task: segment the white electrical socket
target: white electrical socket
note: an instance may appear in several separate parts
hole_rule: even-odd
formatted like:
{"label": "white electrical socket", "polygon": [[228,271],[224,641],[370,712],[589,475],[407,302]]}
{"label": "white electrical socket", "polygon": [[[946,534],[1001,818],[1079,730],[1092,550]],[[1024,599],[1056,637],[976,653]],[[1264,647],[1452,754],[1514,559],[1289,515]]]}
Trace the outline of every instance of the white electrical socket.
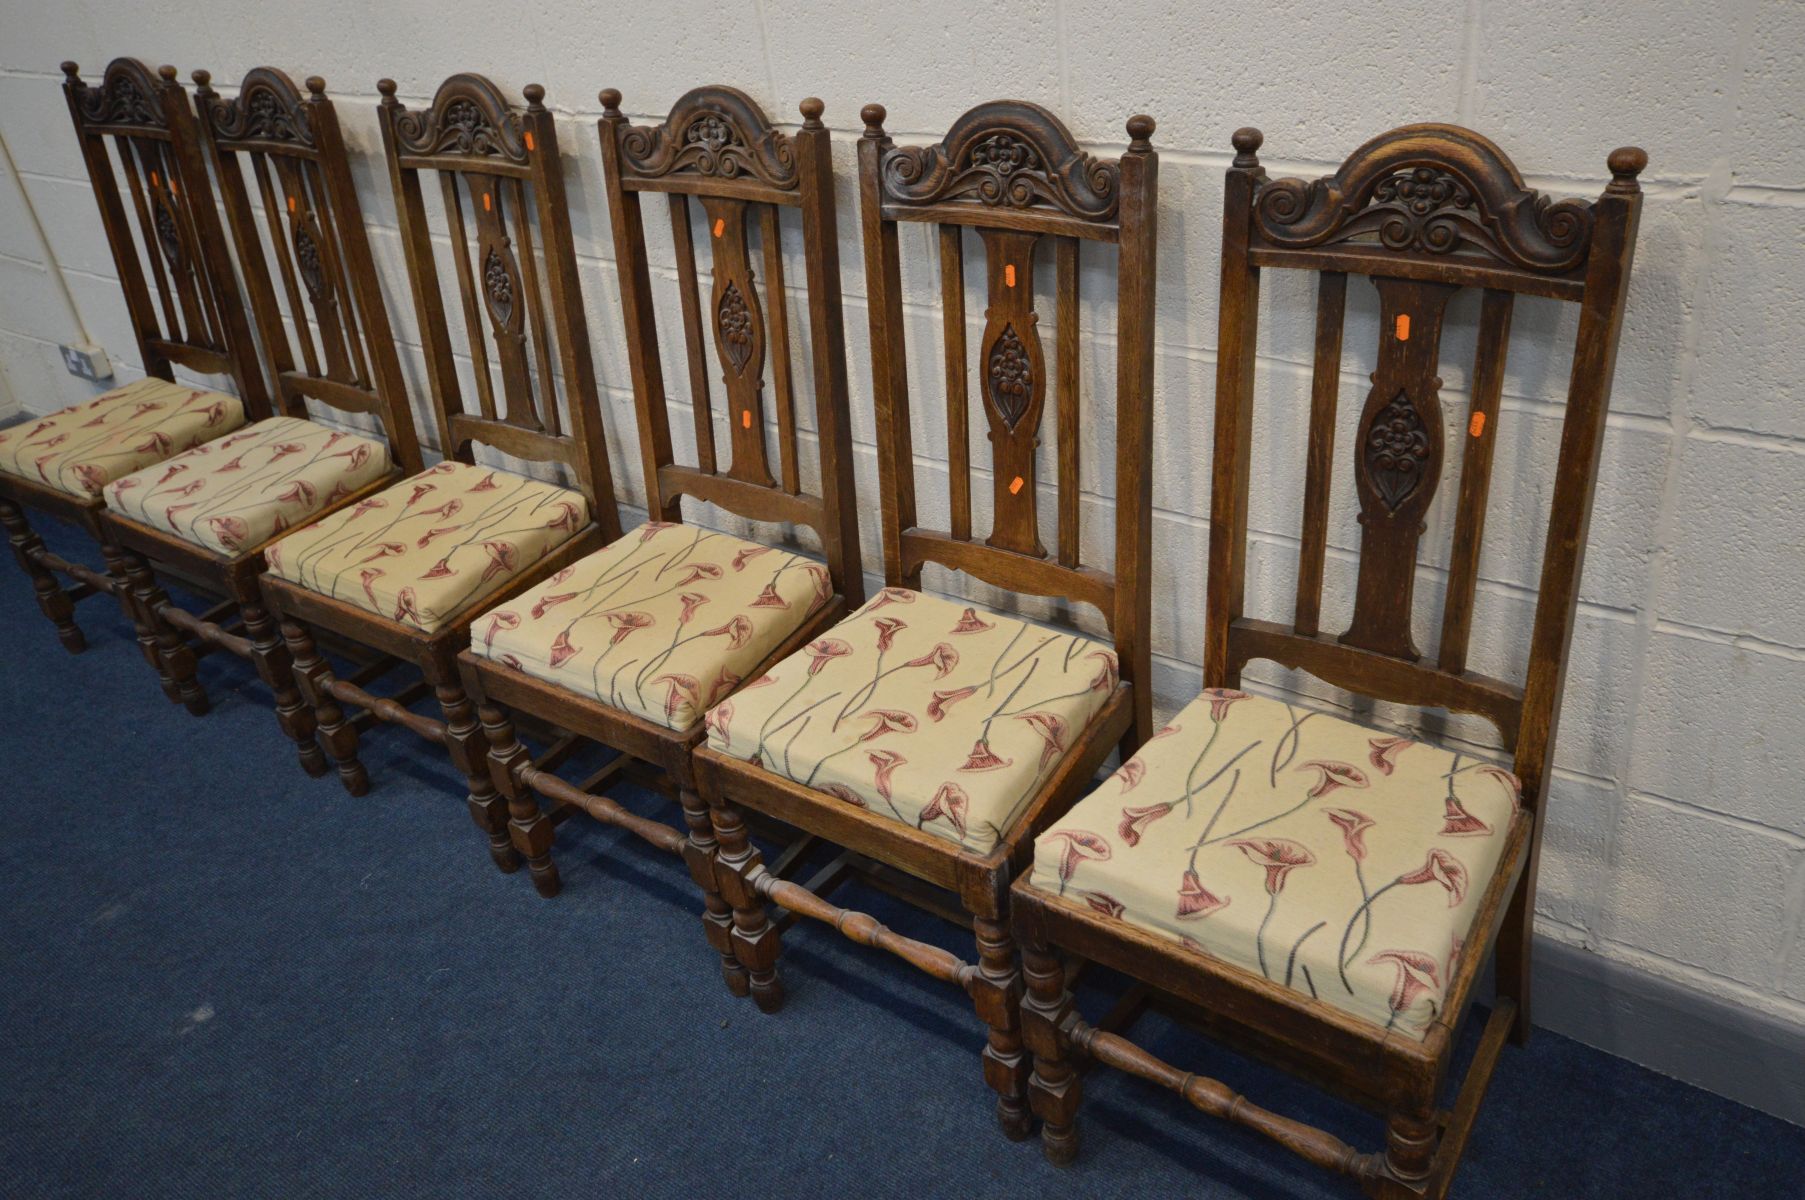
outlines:
{"label": "white electrical socket", "polygon": [[94,344],[78,344],[74,345],[63,345],[59,347],[67,369],[71,374],[84,379],[97,382],[111,379],[114,372],[104,348]]}

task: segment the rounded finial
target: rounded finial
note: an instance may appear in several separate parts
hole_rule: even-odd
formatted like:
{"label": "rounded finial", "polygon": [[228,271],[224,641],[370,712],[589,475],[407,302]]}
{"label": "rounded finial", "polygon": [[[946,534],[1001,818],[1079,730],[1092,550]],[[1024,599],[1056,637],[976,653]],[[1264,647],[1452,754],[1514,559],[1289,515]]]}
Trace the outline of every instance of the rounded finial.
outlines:
{"label": "rounded finial", "polygon": [[1647,165],[1648,157],[1644,149],[1634,146],[1627,146],[1616,149],[1609,154],[1607,162],[1613,176],[1611,187],[1622,190],[1637,189],[1636,178]]}
{"label": "rounded finial", "polygon": [[1131,140],[1131,149],[1142,151],[1150,149],[1149,140],[1156,128],[1156,122],[1149,114],[1137,114],[1129,118],[1125,126]]}
{"label": "rounded finial", "polygon": [[211,78],[210,72],[205,69],[196,69],[191,74],[191,79],[197,87],[204,89],[209,87]]}
{"label": "rounded finial", "polygon": [[866,135],[875,137],[882,136],[883,132],[882,125],[887,116],[887,109],[882,104],[872,103],[864,106],[861,110],[861,118],[864,122]]}
{"label": "rounded finial", "polygon": [[537,110],[542,109],[545,92],[543,85],[536,83],[528,83],[523,89],[523,96],[527,101],[530,109]]}
{"label": "rounded finial", "polygon": [[604,115],[611,117],[620,117],[620,105],[622,101],[622,94],[618,89],[610,87],[602,89],[599,93],[598,98],[604,110]]}
{"label": "rounded finial", "polygon": [[326,81],[318,75],[313,75],[305,78],[304,85],[310,94],[317,96],[323,96],[326,90]]}
{"label": "rounded finial", "polygon": [[377,89],[382,96],[391,100],[395,97],[397,90],[397,82],[390,78],[382,78],[377,81]]}
{"label": "rounded finial", "polygon": [[1257,152],[1263,144],[1263,135],[1259,129],[1252,127],[1244,127],[1235,131],[1230,140],[1237,152],[1233,165],[1237,167],[1248,167],[1257,166]]}
{"label": "rounded finial", "polygon": [[158,74],[164,80],[170,82],[176,82],[178,74],[177,69],[171,64],[166,64],[158,67]]}
{"label": "rounded finial", "polygon": [[65,76],[72,80],[78,78],[79,74],[79,68],[77,63],[72,60],[65,60],[59,65]]}
{"label": "rounded finial", "polygon": [[811,129],[817,129],[822,128],[821,117],[825,109],[824,103],[820,98],[811,96],[803,99],[800,103],[799,110],[804,118],[804,128]]}

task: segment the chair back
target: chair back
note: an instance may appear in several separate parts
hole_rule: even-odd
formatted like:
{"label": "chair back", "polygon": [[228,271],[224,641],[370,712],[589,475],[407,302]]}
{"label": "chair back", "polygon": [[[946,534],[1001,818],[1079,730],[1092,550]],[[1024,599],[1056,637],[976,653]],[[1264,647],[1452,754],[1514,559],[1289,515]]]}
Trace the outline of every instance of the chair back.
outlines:
{"label": "chair back", "polygon": [[[1130,145],[1118,161],[1085,154],[1058,117],[1031,102],[995,101],[970,109],[936,145],[897,146],[883,130],[884,107],[867,105],[858,152],[887,583],[918,588],[923,564],[932,561],[1019,593],[1065,597],[1097,607],[1109,626],[1126,679],[1134,683],[1137,740],[1150,734],[1153,300],[1155,280],[1157,157],[1150,144],[1153,118],[1138,115],[1127,122]],[[939,270],[946,394],[950,529],[926,529],[918,523],[898,227],[904,221],[934,226]],[[1080,242],[1115,245],[1113,276],[1118,360],[1114,397],[1092,397],[1092,423],[1113,423],[1117,432],[1114,561],[1085,563],[1081,553]],[[984,327],[975,355],[979,399],[988,429],[992,498],[989,534],[979,541],[972,520],[969,382],[974,364],[967,342],[966,231],[982,250]],[[1048,488],[1056,515],[1054,552],[1042,541],[1039,451],[1049,390],[1055,410],[1055,475]],[[1036,307],[1036,270],[1051,257],[1055,358],[1048,364]]]}
{"label": "chair back", "polygon": [[270,401],[221,227],[195,116],[172,65],[153,73],[137,59],[122,57],[109,63],[98,85],[85,83],[75,62],[63,62],[64,90],[146,373],[171,381],[176,364],[199,373],[231,376],[250,419],[270,416]]}
{"label": "chair back", "polygon": [[[1240,129],[1226,185],[1205,670],[1205,686],[1233,686],[1250,659],[1269,659],[1374,699],[1481,715],[1493,723],[1513,756],[1526,804],[1538,805],[1546,784],[1641,202],[1636,176],[1646,163],[1644,151],[1624,147],[1608,156],[1613,178],[1597,201],[1555,200],[1527,188],[1514,166],[1492,142],[1464,128],[1426,123],[1395,129],[1360,146],[1333,176],[1269,181],[1258,162],[1259,131]],[[1467,658],[1513,307],[1519,294],[1577,304],[1578,324],[1525,680],[1521,685],[1472,673]],[[1297,589],[1289,623],[1248,618],[1243,609],[1260,271],[1271,267],[1318,272],[1315,350]],[[1359,505],[1360,547],[1352,620],[1339,636],[1319,628],[1348,276],[1365,276],[1377,291],[1380,315],[1376,366],[1352,447],[1352,472]],[[1419,651],[1413,631],[1413,596],[1425,519],[1447,465],[1461,462],[1439,643],[1433,658]],[[1482,291],[1470,403],[1458,456],[1448,451],[1440,393],[1439,348],[1448,301],[1464,287]]]}

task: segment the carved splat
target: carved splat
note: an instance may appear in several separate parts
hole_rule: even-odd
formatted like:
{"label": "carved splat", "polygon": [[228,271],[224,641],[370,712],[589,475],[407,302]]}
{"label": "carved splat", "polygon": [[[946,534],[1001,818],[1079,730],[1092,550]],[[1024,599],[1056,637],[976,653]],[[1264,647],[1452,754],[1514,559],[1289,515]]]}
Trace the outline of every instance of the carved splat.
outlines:
{"label": "carved splat", "polygon": [[473,174],[465,176],[477,233],[475,283],[491,325],[506,400],[505,421],[537,432],[545,429],[537,404],[528,366],[524,295],[520,269],[507,228],[503,206],[503,191],[494,178]]}
{"label": "carved splat", "polygon": [[153,222],[156,235],[165,259],[174,272],[186,274],[186,262],[178,225],[168,199],[159,191],[155,196]]}
{"label": "carved splat", "polygon": [[1035,457],[1046,386],[1046,372],[1034,303],[1034,255],[1038,234],[982,228],[981,233],[986,249],[989,302],[979,356],[981,393],[988,421],[993,463],[994,519],[988,545],[1037,557],[1047,555],[1038,533]]}
{"label": "carved splat", "polygon": [[727,475],[761,486],[774,486],[764,439],[763,372],[765,357],[765,325],[746,241],[748,206],[744,201],[704,196],[702,201],[711,251],[713,285],[711,308],[715,343],[723,371],[731,440],[731,458]]}
{"label": "carved splat", "polygon": [[330,295],[327,289],[317,236],[309,223],[296,222],[293,233],[293,245],[298,274],[311,300],[317,305],[329,301]]}
{"label": "carved splat", "polygon": [[1411,632],[1412,600],[1418,542],[1424,530],[1423,517],[1439,485],[1444,452],[1438,369],[1439,341],[1446,304],[1459,287],[1378,277],[1373,280],[1381,301],[1379,357],[1355,442],[1355,479],[1360,500],[1361,554],[1353,620],[1341,642],[1413,661],[1420,657]]}

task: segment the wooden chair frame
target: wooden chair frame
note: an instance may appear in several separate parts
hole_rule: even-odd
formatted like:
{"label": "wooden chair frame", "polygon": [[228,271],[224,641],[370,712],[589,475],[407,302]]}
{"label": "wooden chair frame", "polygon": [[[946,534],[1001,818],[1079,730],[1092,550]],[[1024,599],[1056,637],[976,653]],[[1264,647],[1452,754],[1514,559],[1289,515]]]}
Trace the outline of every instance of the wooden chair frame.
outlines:
{"label": "wooden chair frame", "polygon": [[[306,98],[280,69],[259,68],[246,75],[235,98],[220,97],[205,70],[195,71],[198,143],[204,143],[217,166],[226,216],[252,301],[251,310],[277,391],[273,402],[279,415],[305,419],[310,398],[343,412],[371,414],[380,422],[396,463],[385,477],[330,505],[319,516],[351,504],[420,466],[417,443],[337,116],[319,77],[308,78]],[[196,671],[200,654],[222,649],[248,659],[271,690],[279,722],[308,773],[322,775],[328,766],[315,739],[313,716],[297,689],[292,662],[258,584],[266,567],[265,550],[283,535],[230,555],[193,543],[111,510],[102,521],[117,542],[144,633],[155,639],[146,652],[168,693],[201,716],[209,703]],[[259,186],[275,258],[292,304],[296,340],[304,347],[306,370],[297,370],[238,155],[246,155]],[[222,604],[198,614],[173,604],[157,579],[159,569],[196,581],[226,597]],[[206,235],[220,260],[218,270],[229,278],[231,266],[209,193]],[[325,349],[317,357],[296,280],[306,289]],[[303,265],[299,248],[309,242],[317,253],[318,272]]]}
{"label": "wooden chair frame", "polygon": [[[1049,1157],[1061,1163],[1074,1157],[1081,1086],[1074,1056],[1109,1065],[1175,1090],[1197,1109],[1263,1133],[1311,1162],[1359,1180],[1368,1195],[1392,1198],[1445,1196],[1506,1037],[1526,1038],[1536,857],[1616,351],[1636,236],[1644,151],[1624,147],[1608,156],[1613,179],[1594,203],[1537,196],[1492,142],[1451,125],[1414,125],[1374,138],[1329,178],[1268,180],[1258,162],[1259,131],[1238,130],[1226,186],[1205,686],[1237,687],[1246,662],[1266,658],[1379,700],[1478,714],[1495,723],[1513,759],[1523,798],[1440,1015],[1421,1041],[1365,1022],[1248,971],[1091,912],[1018,880],[1013,903],[1030,995],[1023,1005],[1024,1037],[1035,1058],[1031,1095]],[[1516,293],[1577,302],[1579,323],[1525,683],[1520,687],[1468,671],[1466,660],[1510,319]],[[1259,277],[1263,267],[1317,270],[1320,283],[1299,584],[1289,626],[1243,615]],[[1388,1117],[1386,1149],[1364,1155],[1327,1132],[1259,1108],[1219,1082],[1166,1065],[1109,1027],[1087,1024],[1076,1011],[1056,947],[1119,970],[1199,1011],[1206,1027]],[[1361,506],[1362,543],[1354,615],[1345,634],[1322,633],[1319,618],[1347,275],[1368,275],[1381,295],[1380,356],[1352,455]],[[1446,301],[1463,286],[1484,291],[1439,654],[1431,661],[1416,651],[1411,632],[1411,589],[1423,519],[1444,467],[1437,353]],[[1437,1102],[1469,1000],[1495,946],[1499,995],[1452,1110]],[[1383,431],[1401,420],[1414,434],[1410,467],[1395,467]]]}
{"label": "wooden chair frame", "polygon": [[[512,107],[494,83],[477,74],[457,74],[443,82],[428,108],[412,113],[397,100],[394,80],[380,80],[380,123],[423,340],[440,442],[448,459],[471,465],[477,443],[522,459],[565,466],[590,504],[591,522],[502,588],[473,600],[430,633],[416,629],[270,575],[262,584],[270,607],[279,612],[304,697],[315,710],[320,736],[347,791],[362,796],[370,783],[358,755],[358,725],[343,712],[347,705],[444,747],[469,784],[468,805],[499,869],[512,873],[520,861],[510,842],[507,804],[490,778],[484,736],[456,665],[476,617],[620,536],[620,527],[597,395],[553,115],[543,106],[544,88],[534,83],[524,88],[525,109]],[[478,413],[465,412],[421,184],[425,170],[439,175],[477,385]],[[339,679],[315,647],[312,629],[328,630],[382,655],[356,679]],[[402,662],[416,667],[422,678],[388,697],[378,697],[363,686]],[[444,719],[414,714],[406,706],[431,687]],[[491,266],[473,270],[466,206]],[[498,409],[487,350],[494,344],[505,408]],[[554,354],[568,407],[568,433],[559,414]],[[501,285],[523,305],[495,300]],[[527,358],[529,346],[537,369],[538,388]]]}
{"label": "wooden chair frame", "polygon": [[[1152,378],[1157,166],[1150,116],[1127,121],[1130,145],[1117,163],[1084,155],[1058,118],[1034,104],[1006,101],[979,105],[960,118],[938,146],[896,147],[883,129],[885,109],[867,105],[859,148],[861,205],[878,425],[886,582],[919,591],[922,566],[930,560],[1022,593],[1067,596],[1096,605],[1109,622],[1122,665],[1122,682],[991,853],[981,855],[703,747],[695,758],[720,848],[719,888],[733,909],[732,947],[762,1008],[775,1011],[784,997],[778,975],[779,927],[766,919],[765,900],[831,925],[854,941],[888,950],[933,976],[966,989],[989,1032],[982,1067],[1006,1135],[1019,1139],[1029,1134],[1028,1063],[1020,1037],[1021,980],[1008,924],[1008,883],[1031,860],[1032,838],[1075,803],[1117,743],[1131,749],[1151,732],[1149,683]],[[975,929],[979,963],[891,932],[867,915],[842,909],[765,867],[747,839],[741,805],[788,823],[956,896]],[[1117,529],[1113,573],[1079,563],[1076,432],[1078,428],[1077,239],[1118,244]],[[952,530],[936,532],[917,525],[897,229],[901,220],[936,224],[943,279],[952,470]],[[974,541],[970,518],[962,229],[977,228],[986,246],[992,319],[979,352],[982,363],[1014,324],[1032,340],[1027,408],[1006,413],[988,381],[981,390],[990,425],[997,482],[995,520],[987,542]],[[1033,250],[1042,237],[1053,239],[1057,266],[1058,559],[1049,561],[1039,541],[1032,471],[1046,381],[1032,309]],[[999,148],[1016,159],[1012,176],[996,169]]]}
{"label": "wooden chair frame", "polygon": [[[172,66],[154,73],[134,58],[111,61],[96,87],[83,82],[75,62],[63,62],[64,91],[125,299],[140,357],[147,374],[173,382],[176,365],[199,373],[231,375],[249,420],[269,415],[269,401],[222,236],[194,116]],[[71,654],[84,650],[87,642],[74,620],[74,603],[97,592],[113,595],[134,625],[141,650],[153,667],[159,663],[152,625],[139,613],[118,547],[100,518],[106,506],[100,497],[83,498],[16,476],[0,473],[0,516],[18,563],[32,581],[38,604]],[[103,572],[50,552],[25,518],[26,507],[82,527],[99,545],[106,565]],[[66,590],[56,578],[60,572],[76,585]],[[121,195],[120,175],[126,179],[130,197]],[[164,687],[172,700],[180,698],[171,686]]]}
{"label": "wooden chair frame", "polygon": [[[679,523],[683,495],[709,501],[750,520],[808,525],[821,541],[834,594],[746,678],[754,679],[862,604],[864,591],[855,505],[830,138],[818,98],[802,101],[803,126],[793,137],[774,128],[760,107],[736,88],[707,85],[684,94],[659,126],[634,127],[620,111],[621,93],[610,88],[599,93],[605,116],[598,122],[646,484],[652,519]],[[746,996],[750,983],[732,954],[730,910],[716,891],[715,841],[706,805],[697,793],[691,762],[705,729],[672,730],[465,651],[458,660],[489,736],[490,773],[510,804],[512,845],[526,858],[540,895],[555,896],[561,884],[551,853],[555,813],[543,812],[534,793],[637,833],[659,847],[682,855],[705,897],[704,927],[731,990]],[[686,831],[640,817],[589,786],[577,788],[531,762],[515,736],[509,709],[532,714],[665,771],[683,809]],[[665,196],[676,245],[699,463],[694,467],[675,462],[645,243],[641,195]],[[820,495],[806,493],[800,482],[780,221],[784,207],[800,211],[820,452]],[[709,240],[716,293],[733,282],[748,299],[754,337],[738,362],[730,358],[717,303],[712,330],[704,324],[690,220],[698,203],[717,234]],[[731,462],[723,469],[716,459],[704,341],[713,339],[729,404],[745,416],[732,422]],[[767,462],[763,367],[770,361],[781,477],[773,479]],[[761,303],[745,234],[752,220],[761,230],[765,281]]]}

